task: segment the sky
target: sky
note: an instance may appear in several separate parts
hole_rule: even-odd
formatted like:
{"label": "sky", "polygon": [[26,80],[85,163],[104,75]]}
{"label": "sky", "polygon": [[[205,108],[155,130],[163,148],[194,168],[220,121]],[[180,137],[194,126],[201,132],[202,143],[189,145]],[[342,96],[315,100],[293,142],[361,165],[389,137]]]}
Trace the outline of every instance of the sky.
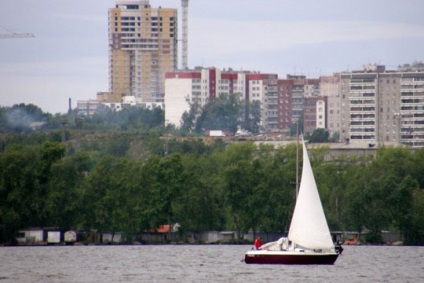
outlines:
{"label": "sky", "polygon": [[[287,74],[304,75],[311,78],[316,78],[337,72],[361,69],[364,65],[373,64],[385,65],[387,69],[395,69],[400,65],[424,60],[424,16],[424,1],[419,0],[247,0],[189,0],[189,13],[188,64],[190,68],[197,66],[257,71],[264,73],[278,74],[279,78],[285,78]],[[116,0],[3,0],[0,7],[0,34],[7,34],[8,30],[18,33],[33,33],[35,38],[0,39],[0,106],[11,106],[18,103],[35,104],[44,111],[54,114],[68,111],[68,98],[72,99],[72,108],[76,107],[77,100],[95,99],[98,91],[108,91],[108,26],[107,17],[108,9],[114,7]],[[181,8],[180,0],[150,0],[151,7]],[[179,31],[182,31],[180,15]]]}

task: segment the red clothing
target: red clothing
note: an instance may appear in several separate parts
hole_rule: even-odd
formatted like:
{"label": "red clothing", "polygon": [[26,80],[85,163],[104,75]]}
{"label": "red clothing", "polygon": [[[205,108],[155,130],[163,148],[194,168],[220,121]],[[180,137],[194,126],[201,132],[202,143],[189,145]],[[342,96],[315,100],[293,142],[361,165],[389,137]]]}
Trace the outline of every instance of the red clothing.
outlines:
{"label": "red clothing", "polygon": [[258,249],[260,248],[262,244],[261,239],[257,238],[254,243],[255,248]]}

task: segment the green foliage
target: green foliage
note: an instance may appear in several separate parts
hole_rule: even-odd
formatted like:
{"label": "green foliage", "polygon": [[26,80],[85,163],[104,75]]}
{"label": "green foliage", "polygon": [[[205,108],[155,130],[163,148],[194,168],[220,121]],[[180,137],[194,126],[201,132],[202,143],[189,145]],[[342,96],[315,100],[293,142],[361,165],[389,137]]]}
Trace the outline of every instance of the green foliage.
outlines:
{"label": "green foliage", "polygon": [[105,107],[100,107],[97,113],[90,117],[84,117],[83,124],[85,129],[96,130],[123,130],[125,131],[142,130],[146,128],[150,129],[164,126],[164,111],[159,108],[153,108],[152,110],[134,106],[125,108],[120,111],[114,111]]}
{"label": "green foliage", "polygon": [[45,125],[51,118],[51,114],[43,113],[40,108],[32,104],[27,105],[22,103],[23,104],[18,104],[11,107],[0,108],[0,133],[8,133],[15,132],[13,133],[32,132],[32,127],[36,126],[32,123],[38,123],[37,127],[41,127]]}
{"label": "green foliage", "polygon": [[208,130],[214,130],[218,129],[223,130],[227,130],[233,133],[236,133],[239,124],[239,120],[242,112],[242,105],[238,96],[239,95],[220,95],[219,97],[211,101],[204,106],[199,116],[196,121],[195,128],[196,133],[202,133]]}
{"label": "green foliage", "polygon": [[260,113],[260,106],[259,102],[246,103],[241,99],[239,94],[227,95],[221,94],[220,96],[210,101],[202,107],[196,102],[192,103],[188,112],[183,113],[181,120],[180,135],[185,135],[192,132],[199,134],[203,134],[206,130],[219,130],[228,131],[234,134],[240,126],[255,133],[259,133]]}
{"label": "green foliage", "polygon": [[242,120],[241,125],[242,128],[252,133],[257,134],[260,132],[260,127],[259,127],[261,119],[261,106],[260,102],[256,100],[257,101],[253,101],[248,104],[246,104],[244,116],[244,120]]}
{"label": "green foliage", "polygon": [[[180,223],[182,232],[233,229],[237,230],[240,237],[248,231],[267,233],[285,233],[289,227],[295,196],[296,145],[275,148],[269,145],[258,145],[248,142],[228,145],[219,140],[209,144],[198,138],[161,138],[165,130],[160,127],[150,129],[141,121],[138,126],[128,125],[124,130],[118,122],[115,131],[97,131],[85,129],[85,120],[79,137],[80,147],[76,146],[77,131],[72,130],[70,140],[61,144],[57,140],[59,131],[54,133],[10,134],[2,136],[3,147],[0,151],[0,223],[4,228],[4,239],[11,243],[18,229],[36,226],[56,226],[66,229],[80,229],[115,232],[122,231],[129,242],[140,232],[171,223]],[[317,184],[329,225],[331,230],[368,231],[367,237],[361,240],[376,243],[382,242],[381,230],[399,231],[407,244],[424,244],[424,235],[423,150],[412,151],[406,148],[379,148],[375,157],[360,158],[343,156],[331,161],[326,160],[329,148],[309,149]],[[131,111],[126,114],[130,121],[140,121],[137,115],[131,117]]]}
{"label": "green foliage", "polygon": [[305,137],[305,139],[306,139],[311,143],[321,143],[328,142],[329,140],[329,134],[328,130],[320,128],[316,129],[315,129],[313,133],[309,135],[308,133]]}

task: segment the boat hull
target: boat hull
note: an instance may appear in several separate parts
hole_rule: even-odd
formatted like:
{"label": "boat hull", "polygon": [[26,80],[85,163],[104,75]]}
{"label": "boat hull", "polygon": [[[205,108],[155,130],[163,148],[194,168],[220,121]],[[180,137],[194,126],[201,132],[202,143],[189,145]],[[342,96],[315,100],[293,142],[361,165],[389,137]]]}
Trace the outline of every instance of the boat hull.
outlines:
{"label": "boat hull", "polygon": [[250,251],[245,254],[245,263],[250,264],[278,264],[311,265],[330,265],[334,264],[338,257],[338,254],[334,253],[316,253],[294,252],[285,252],[257,251]]}

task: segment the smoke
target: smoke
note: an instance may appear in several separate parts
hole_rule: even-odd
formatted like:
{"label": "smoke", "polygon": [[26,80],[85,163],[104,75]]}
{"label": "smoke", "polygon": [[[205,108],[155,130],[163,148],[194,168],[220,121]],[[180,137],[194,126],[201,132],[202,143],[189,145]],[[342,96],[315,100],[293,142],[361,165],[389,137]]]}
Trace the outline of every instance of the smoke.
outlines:
{"label": "smoke", "polygon": [[36,122],[37,121],[36,117],[30,114],[26,111],[18,108],[13,108],[15,109],[11,109],[5,113],[6,115],[6,119],[9,126],[9,128],[19,130],[25,130],[30,128],[32,123]]}

